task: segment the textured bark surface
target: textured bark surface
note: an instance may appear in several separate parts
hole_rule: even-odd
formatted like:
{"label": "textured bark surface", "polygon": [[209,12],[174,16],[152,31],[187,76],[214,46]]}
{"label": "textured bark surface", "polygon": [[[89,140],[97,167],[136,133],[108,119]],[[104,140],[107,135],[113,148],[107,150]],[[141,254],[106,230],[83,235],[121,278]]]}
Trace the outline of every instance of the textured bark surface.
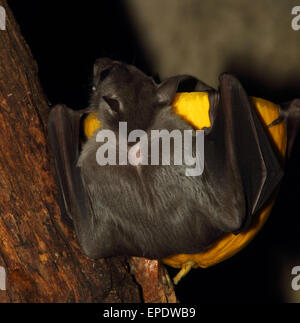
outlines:
{"label": "textured bark surface", "polygon": [[[0,266],[6,270],[6,291],[0,291],[0,302],[138,302],[149,299],[149,296],[143,297],[142,292],[148,295],[147,288],[153,289],[153,284],[145,289],[143,279],[139,280],[140,286],[133,278],[126,258],[122,257],[111,259],[90,260],[83,255],[77,242],[73,228],[61,220],[52,157],[47,143],[46,130],[47,117],[49,112],[48,103],[39,83],[37,68],[30,51],[21,34],[12,14],[4,0],[0,0],[0,5],[7,9],[6,31],[0,31],[0,200]],[[172,285],[168,290],[173,296],[168,298],[175,298]],[[159,279],[166,280],[166,272]],[[169,301],[158,296],[158,301]],[[152,283],[158,284],[158,275]],[[155,297],[150,297],[154,301]]]}
{"label": "textured bark surface", "polygon": [[130,260],[131,273],[135,276],[136,280],[142,287],[142,291],[143,301],[146,303],[177,303],[176,294],[175,296],[173,285],[164,266],[162,265],[160,261],[143,258],[132,257]]}

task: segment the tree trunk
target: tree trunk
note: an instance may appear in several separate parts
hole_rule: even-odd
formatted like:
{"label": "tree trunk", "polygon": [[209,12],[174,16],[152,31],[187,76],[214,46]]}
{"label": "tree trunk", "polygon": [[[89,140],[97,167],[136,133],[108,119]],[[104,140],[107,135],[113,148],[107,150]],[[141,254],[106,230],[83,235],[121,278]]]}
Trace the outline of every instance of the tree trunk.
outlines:
{"label": "tree trunk", "polygon": [[[129,261],[126,257],[92,260],[83,255],[77,242],[73,228],[62,221],[58,204],[58,195],[54,174],[53,159],[47,143],[46,127],[49,110],[47,100],[39,83],[37,68],[30,51],[22,36],[11,12],[5,0],[0,0],[0,5],[6,9],[6,31],[0,31],[0,231],[0,267],[6,271],[6,291],[0,291],[0,302],[128,302],[155,301],[159,302],[176,301],[173,288],[165,271],[158,266],[149,266],[147,270],[155,272],[152,276],[144,275],[145,266],[137,265],[147,263],[142,259],[135,259],[134,270],[130,271]],[[144,285],[150,276],[152,284]]]}

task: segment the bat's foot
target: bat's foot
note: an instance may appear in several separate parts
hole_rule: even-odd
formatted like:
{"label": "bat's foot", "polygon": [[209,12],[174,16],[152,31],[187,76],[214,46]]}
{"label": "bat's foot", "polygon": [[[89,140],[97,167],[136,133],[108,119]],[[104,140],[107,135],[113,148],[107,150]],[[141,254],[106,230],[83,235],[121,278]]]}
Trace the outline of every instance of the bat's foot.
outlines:
{"label": "bat's foot", "polygon": [[271,127],[276,125],[284,121],[288,121],[288,119],[296,120],[299,121],[300,117],[300,99],[296,99],[292,101],[284,104],[281,104],[280,106],[279,115],[277,119],[275,119],[272,123],[267,126],[270,127]]}
{"label": "bat's foot", "polygon": [[192,261],[188,261],[182,265],[181,269],[175,277],[174,277],[173,281],[176,286],[182,278],[188,274],[191,269],[195,264],[196,263]]}
{"label": "bat's foot", "polygon": [[294,100],[288,103],[281,106],[279,114],[279,118],[283,118],[286,122],[287,126],[288,142],[288,157],[290,157],[295,140],[299,132],[300,126],[300,99],[294,99]]}

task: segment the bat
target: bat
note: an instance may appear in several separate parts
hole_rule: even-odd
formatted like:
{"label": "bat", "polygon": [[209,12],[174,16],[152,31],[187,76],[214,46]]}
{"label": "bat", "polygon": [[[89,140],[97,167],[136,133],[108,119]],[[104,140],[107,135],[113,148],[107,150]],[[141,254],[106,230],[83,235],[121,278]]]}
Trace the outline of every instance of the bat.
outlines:
{"label": "bat", "polygon": [[[94,66],[93,91],[88,109],[75,111],[63,105],[54,105],[49,116],[48,131],[50,144],[53,150],[63,213],[72,219],[78,240],[84,253],[91,258],[96,258],[122,255],[161,259],[174,254],[185,253],[197,253],[205,250],[224,234],[230,232],[237,234],[251,222],[251,217],[264,206],[278,186],[283,176],[283,167],[249,98],[239,81],[231,74],[221,74],[218,91],[192,76],[182,75],[171,77],[159,84],[134,66],[103,58],[97,60]],[[127,122],[127,132],[139,129],[148,134],[153,130],[196,131],[189,123],[173,113],[171,107],[175,94],[181,91],[204,91],[209,94],[211,127],[204,128],[204,170],[200,176],[185,176],[186,164],[175,165],[173,156],[170,165],[99,165],[96,159],[97,151],[108,142],[98,142],[96,134],[83,143],[81,139],[82,120],[91,112],[96,113],[101,124],[101,130],[108,130],[116,135],[116,146],[121,147],[120,123]],[[289,152],[298,127],[300,106],[299,99],[283,106],[279,118],[272,123],[285,122],[291,127]],[[134,144],[128,142],[124,153],[128,153]],[[118,159],[122,153],[121,149],[117,154]]]}

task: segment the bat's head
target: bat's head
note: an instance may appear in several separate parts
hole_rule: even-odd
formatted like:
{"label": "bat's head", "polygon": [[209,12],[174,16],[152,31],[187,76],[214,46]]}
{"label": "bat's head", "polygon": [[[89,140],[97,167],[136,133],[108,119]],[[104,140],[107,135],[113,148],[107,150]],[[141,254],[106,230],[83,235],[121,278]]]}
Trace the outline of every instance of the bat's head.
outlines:
{"label": "bat's head", "polygon": [[99,117],[103,126],[112,130],[117,130],[119,126],[119,122],[127,122],[128,132],[137,129],[146,130],[150,127],[156,113],[162,106],[170,105],[176,92],[176,82],[172,81],[165,82],[159,85],[154,82],[154,80],[135,67],[118,61],[114,61],[108,58],[102,58],[97,60],[94,66],[93,94],[91,100],[91,106],[99,111]]}

